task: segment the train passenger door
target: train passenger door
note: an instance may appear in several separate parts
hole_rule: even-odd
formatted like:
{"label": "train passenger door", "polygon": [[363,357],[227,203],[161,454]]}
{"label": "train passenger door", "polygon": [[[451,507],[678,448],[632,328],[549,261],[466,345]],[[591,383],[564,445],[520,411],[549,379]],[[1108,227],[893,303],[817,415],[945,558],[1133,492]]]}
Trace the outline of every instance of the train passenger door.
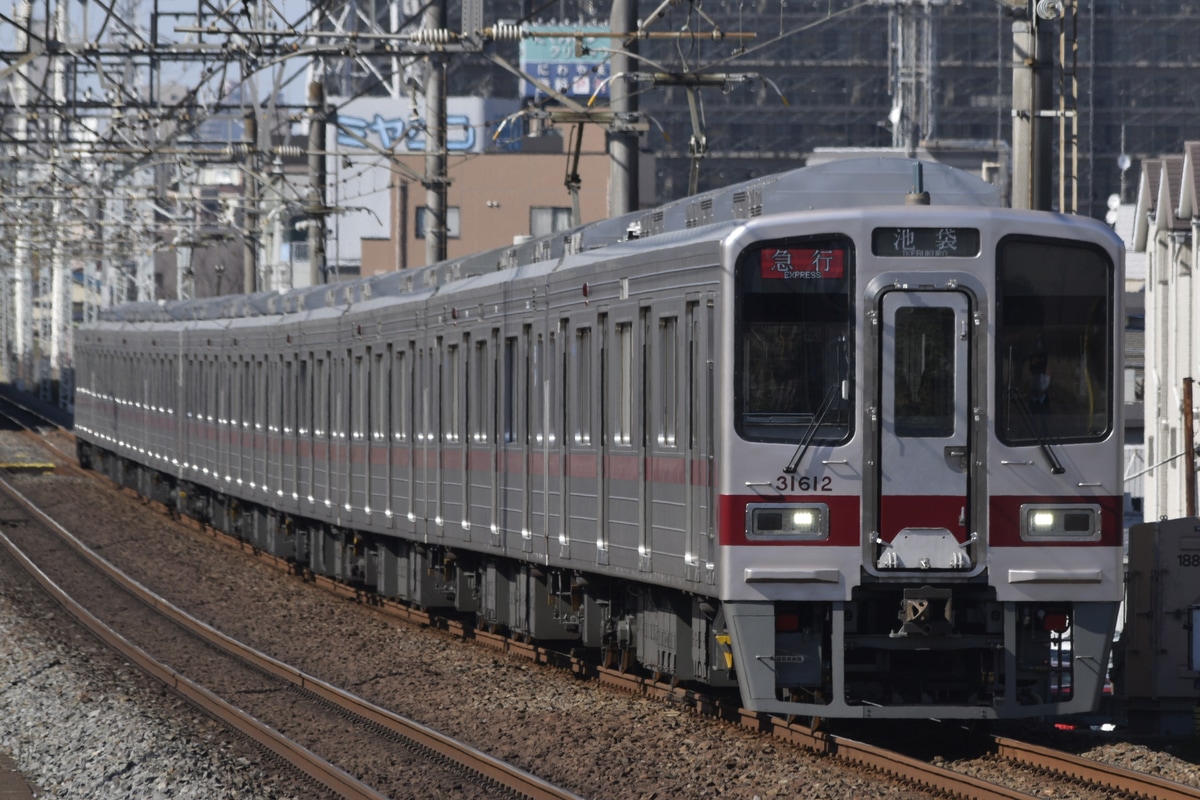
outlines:
{"label": "train passenger door", "polygon": [[348,387],[346,409],[348,419],[347,442],[347,473],[348,482],[342,499],[347,522],[366,521],[364,510],[369,507],[368,494],[370,486],[369,369],[371,362],[371,350],[368,346],[364,352],[352,350],[347,352],[347,371],[346,382]]}
{"label": "train passenger door", "polygon": [[685,555],[688,580],[713,584],[715,577],[712,537],[715,531],[712,484],[713,476],[715,429],[713,401],[714,393],[714,362],[711,333],[714,324],[713,303],[710,295],[701,300],[688,300],[685,318],[686,340],[685,364],[687,393],[680,406],[680,432],[686,451],[686,472],[684,478],[688,493],[687,506],[687,547]]}
{"label": "train passenger door", "polygon": [[879,569],[967,569],[972,565],[963,546],[970,530],[970,506],[968,498],[970,404],[968,370],[971,331],[969,298],[962,292],[892,291],[882,297],[881,410],[879,533],[883,543],[877,553]]}

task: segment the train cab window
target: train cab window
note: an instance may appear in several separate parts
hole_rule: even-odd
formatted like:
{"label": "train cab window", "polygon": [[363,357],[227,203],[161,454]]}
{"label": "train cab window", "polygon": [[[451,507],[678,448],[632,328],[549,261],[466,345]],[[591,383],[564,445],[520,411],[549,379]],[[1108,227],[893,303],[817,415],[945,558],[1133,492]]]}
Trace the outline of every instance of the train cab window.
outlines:
{"label": "train cab window", "polygon": [[1009,237],[1000,243],[997,256],[996,419],[998,439],[1009,445],[1095,441],[1107,438],[1113,426],[1114,375],[1112,361],[1114,298],[1114,264],[1101,250],[1084,245],[1025,237]]}
{"label": "train cab window", "polygon": [[849,240],[839,237],[776,240],[748,248],[737,260],[736,296],[735,423],[741,437],[759,441],[798,442],[811,436],[812,443],[841,443],[852,435],[852,324],[853,248]]}

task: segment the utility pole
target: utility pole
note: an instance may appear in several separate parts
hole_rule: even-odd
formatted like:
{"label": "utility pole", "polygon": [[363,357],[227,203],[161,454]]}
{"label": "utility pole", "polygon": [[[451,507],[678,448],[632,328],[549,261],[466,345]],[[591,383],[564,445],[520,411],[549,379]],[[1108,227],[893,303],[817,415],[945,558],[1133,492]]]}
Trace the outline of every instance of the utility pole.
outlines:
{"label": "utility pole", "polygon": [[1061,3],[1054,0],[1030,0],[1022,18],[1013,22],[1013,179],[1012,204],[1014,208],[1051,210],[1052,146],[1050,123],[1055,112],[1047,106],[1053,95],[1053,68],[1054,36],[1050,21],[1056,18],[1061,9]]}
{"label": "utility pole", "polygon": [[308,217],[307,240],[308,238],[310,266],[309,285],[314,286],[326,282],[325,223],[327,211],[325,195],[326,187],[326,148],[327,112],[323,82],[317,78],[308,84],[309,127],[308,138],[308,165],[310,182],[305,210]]}
{"label": "utility pole", "polygon": [[890,61],[893,108],[888,117],[892,127],[892,147],[904,149],[909,157],[915,157],[920,141],[936,137],[936,112],[932,97],[938,61],[935,18],[931,6],[944,6],[948,0],[899,0],[889,11],[892,57]]}
{"label": "utility pole", "polygon": [[625,77],[636,70],[635,57],[638,51],[636,39],[625,35],[637,29],[637,0],[613,0],[610,19],[615,42],[621,42],[611,61],[613,78],[610,88],[610,107],[613,114],[612,127],[609,136],[609,148],[611,160],[609,206],[610,216],[619,216],[639,209],[639,134],[631,125],[638,111],[638,102]]}
{"label": "utility pole", "polygon": [[[51,276],[49,356],[50,375],[42,378],[58,378],[62,368],[68,366],[71,360],[70,283],[65,254],[65,242],[68,225],[64,191],[60,188],[55,194],[51,204],[51,224],[52,235],[50,263]],[[51,115],[50,167],[51,185],[61,187],[66,185],[66,166],[63,162],[65,146],[69,135],[66,120],[66,55],[57,51],[51,58],[51,92],[56,109]],[[54,37],[60,44],[68,40],[68,10],[66,2],[61,1],[55,4]]]}
{"label": "utility pole", "polygon": [[[12,382],[29,381],[32,377],[33,343],[31,245],[30,215],[22,214],[14,221],[16,228],[13,259],[13,357],[14,363],[7,378]],[[17,109],[15,139],[17,187],[29,186],[26,176],[33,173],[28,163],[29,114],[28,103],[28,88],[30,84],[30,62],[24,61],[19,66],[17,79],[13,85],[13,99]],[[28,50],[30,46],[29,28],[32,17],[32,6],[30,0],[21,0],[16,11],[17,30],[16,34],[18,51]]]}
{"label": "utility pole", "polygon": [[258,271],[258,214],[259,198],[257,148],[257,111],[253,106],[245,111],[243,117],[243,141],[245,145],[244,165],[243,242],[243,290],[245,294],[251,294],[259,290]]}
{"label": "utility pole", "polygon": [[[425,227],[426,263],[432,264],[447,259],[448,219],[447,199],[449,180],[447,174],[446,94],[447,90],[445,76],[446,65],[445,56],[434,49],[428,54],[425,81],[426,112],[425,117],[425,169],[424,184],[426,191]],[[432,0],[425,10],[424,27],[430,31],[442,30],[445,26],[446,6],[445,0]]]}

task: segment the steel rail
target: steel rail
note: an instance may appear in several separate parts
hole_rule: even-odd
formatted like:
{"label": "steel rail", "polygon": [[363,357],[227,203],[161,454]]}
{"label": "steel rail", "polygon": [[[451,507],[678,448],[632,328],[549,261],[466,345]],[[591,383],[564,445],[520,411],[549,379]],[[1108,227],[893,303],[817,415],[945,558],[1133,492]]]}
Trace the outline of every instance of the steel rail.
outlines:
{"label": "steel rail", "polygon": [[[529,800],[579,800],[583,798],[432,729],[380,707],[258,651],[226,635],[183,611],[137,582],[103,559],[0,477],[0,488],[45,525],[55,530],[65,543],[91,564],[151,608],[196,635],[270,675],[309,692],[428,751],[495,782]],[[259,741],[317,780],[347,798],[381,800],[385,797],[335,766],[270,729],[163,664],[94,617],[47,577],[0,531],[0,541],[55,600],[102,639],[154,677]]]}
{"label": "steel rail", "polygon": [[[43,589],[49,596],[105,645],[120,654],[147,674],[178,693],[203,710],[267,748],[307,775],[348,800],[387,800],[384,796],[318,756],[266,726],[197,684],[158,661],[94,616],[53,581],[16,546],[7,535],[0,531],[0,543],[18,563]],[[7,491],[11,487],[1,479]]]}
{"label": "steel rail", "polygon": [[1025,764],[1046,769],[1056,773],[1068,775],[1093,784],[1155,800],[1195,800],[1200,797],[1199,789],[1151,775],[1057,751],[1036,745],[1002,737],[993,737],[999,756]]}

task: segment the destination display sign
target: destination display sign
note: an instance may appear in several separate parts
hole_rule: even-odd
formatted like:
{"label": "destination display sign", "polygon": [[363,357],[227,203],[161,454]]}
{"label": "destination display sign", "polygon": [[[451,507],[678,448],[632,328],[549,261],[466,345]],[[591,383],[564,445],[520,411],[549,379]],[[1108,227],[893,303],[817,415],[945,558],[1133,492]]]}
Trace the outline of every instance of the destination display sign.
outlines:
{"label": "destination display sign", "polygon": [[765,279],[842,279],[845,274],[845,251],[840,249],[789,248],[763,250],[760,256],[761,277]]}
{"label": "destination display sign", "polygon": [[926,228],[906,227],[898,228],[887,227],[874,229],[872,233],[872,253],[877,256],[934,258],[949,257],[974,257],[980,253],[980,237],[978,229],[968,228]]}

